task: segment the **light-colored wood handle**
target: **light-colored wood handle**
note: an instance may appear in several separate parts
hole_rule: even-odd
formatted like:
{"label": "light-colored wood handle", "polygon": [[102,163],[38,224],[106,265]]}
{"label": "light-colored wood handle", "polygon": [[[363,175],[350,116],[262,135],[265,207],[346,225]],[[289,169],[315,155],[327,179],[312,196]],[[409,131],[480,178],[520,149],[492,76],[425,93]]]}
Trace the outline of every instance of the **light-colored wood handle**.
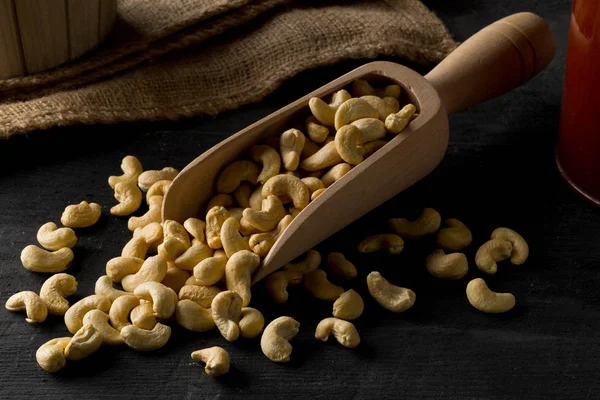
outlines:
{"label": "light-colored wood handle", "polygon": [[523,12],[506,17],[484,28],[462,44],[428,74],[424,77],[436,88],[444,106],[449,114],[503,94],[527,81],[543,69],[553,58],[555,51],[555,40],[551,29],[546,21],[537,15],[527,12]]}

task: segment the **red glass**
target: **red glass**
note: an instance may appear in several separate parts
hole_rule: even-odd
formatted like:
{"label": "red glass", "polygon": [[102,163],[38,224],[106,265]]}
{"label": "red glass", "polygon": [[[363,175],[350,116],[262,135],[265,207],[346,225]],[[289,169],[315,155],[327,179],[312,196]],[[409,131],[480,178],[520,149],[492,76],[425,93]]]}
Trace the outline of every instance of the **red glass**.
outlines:
{"label": "red glass", "polygon": [[566,71],[563,92],[559,137],[556,154],[557,165],[564,178],[575,191],[596,205],[600,207],[600,0],[573,0],[567,52]]}

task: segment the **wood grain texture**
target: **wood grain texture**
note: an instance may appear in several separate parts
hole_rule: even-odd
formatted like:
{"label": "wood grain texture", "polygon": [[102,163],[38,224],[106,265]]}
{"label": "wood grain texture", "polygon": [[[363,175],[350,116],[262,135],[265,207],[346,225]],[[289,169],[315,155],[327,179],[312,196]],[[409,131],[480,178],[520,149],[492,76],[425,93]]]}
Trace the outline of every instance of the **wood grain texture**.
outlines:
{"label": "wood grain texture", "polygon": [[[280,315],[291,315],[301,323],[290,365],[275,365],[261,353],[258,339],[226,343],[216,331],[204,334],[188,332],[175,325],[170,343],[158,352],[142,354],[123,347],[105,348],[86,360],[70,363],[58,376],[45,373],[35,364],[35,351],[44,341],[67,334],[61,319],[50,317],[43,325],[27,325],[22,314],[0,310],[0,399],[152,399],[238,398],[345,399],[395,398],[426,399],[599,399],[600,387],[597,377],[600,366],[600,300],[598,293],[600,254],[600,210],[588,206],[564,185],[555,169],[553,152],[557,131],[570,2],[565,0],[486,2],[428,0],[427,4],[446,22],[459,41],[501,16],[527,8],[548,19],[557,35],[558,58],[525,88],[449,117],[450,139],[446,156],[432,174],[319,245],[319,251],[343,251],[360,271],[356,282],[335,282],[356,289],[365,298],[365,314],[355,322],[363,343],[354,350],[345,349],[334,342],[320,343],[313,338],[318,321],[331,315],[331,303],[310,299],[299,285],[290,289],[290,303],[274,307],[257,285],[251,304],[264,312],[267,322]],[[155,124],[127,124],[117,127],[77,127],[19,137],[0,145],[0,304],[18,290],[38,290],[45,277],[25,270],[19,263],[19,253],[25,245],[34,243],[38,226],[51,220],[57,222],[66,203],[91,199],[103,205],[103,215],[97,227],[79,230],[74,264],[69,270],[81,283],[75,299],[92,293],[95,281],[104,271],[106,261],[118,254],[129,237],[126,219],[108,216],[108,209],[117,202],[105,179],[119,173],[120,158],[128,154],[138,154],[145,168],[181,167],[222,139],[368,60],[357,60],[300,74],[263,102],[210,118]],[[444,217],[457,217],[473,230],[475,244],[483,243],[498,225],[512,226],[530,242],[531,258],[521,267],[502,263],[497,274],[487,280],[493,290],[514,292],[518,306],[510,314],[491,316],[482,314],[468,304],[464,291],[468,279],[480,276],[473,264],[476,244],[465,251],[472,266],[466,278],[457,282],[442,282],[427,274],[422,259],[432,248],[432,242],[410,243],[399,257],[357,254],[354,247],[363,236],[387,230],[387,216],[416,216],[425,205],[438,209]],[[416,306],[405,314],[392,314],[380,308],[367,294],[364,278],[370,270],[379,270],[394,283],[413,288],[417,294]],[[229,374],[215,380],[204,374],[203,367],[189,358],[192,351],[217,344],[231,353],[232,368]]]}
{"label": "wood grain texture", "polygon": [[67,6],[69,31],[70,59],[77,58],[98,44],[99,35],[100,5],[100,0],[67,0]]}
{"label": "wood grain texture", "polygon": [[111,32],[115,23],[117,2],[116,0],[100,0],[99,5],[98,33],[98,43],[102,42]]}
{"label": "wood grain texture", "polygon": [[0,0],[0,14],[2,22],[0,26],[0,77],[9,77],[21,75],[25,72],[23,56],[21,52],[21,43],[14,5],[14,0]]}

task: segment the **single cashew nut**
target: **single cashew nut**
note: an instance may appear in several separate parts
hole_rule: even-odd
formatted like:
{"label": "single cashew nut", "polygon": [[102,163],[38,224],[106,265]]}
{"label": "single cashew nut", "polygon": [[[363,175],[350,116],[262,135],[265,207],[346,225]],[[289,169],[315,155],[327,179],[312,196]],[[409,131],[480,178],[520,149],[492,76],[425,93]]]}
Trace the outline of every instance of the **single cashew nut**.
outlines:
{"label": "single cashew nut", "polygon": [[368,289],[372,297],[383,307],[392,312],[404,312],[413,306],[416,300],[416,295],[412,290],[405,288],[393,285],[388,281],[377,271],[372,271],[367,277],[367,281]]}
{"label": "single cashew nut", "polygon": [[179,268],[175,266],[171,263],[168,263],[168,268],[167,273],[161,282],[164,285],[170,288],[178,293],[180,289],[184,286],[186,281],[190,278],[190,273],[187,271]]}
{"label": "single cashew nut", "polygon": [[334,302],[333,307],[333,315],[334,317],[346,320],[353,320],[359,317],[362,313],[364,309],[364,302],[361,296],[357,292],[351,289],[341,294],[339,298]]}
{"label": "single cashew nut", "polygon": [[293,349],[289,341],[295,337],[298,333],[300,324],[292,318],[287,316],[282,316],[270,322],[268,326],[265,328],[261,337],[261,348],[264,354],[273,362],[288,362]]}
{"label": "single cashew nut", "polygon": [[241,318],[242,302],[242,298],[235,292],[229,290],[217,294],[213,300],[211,306],[211,310],[214,321],[222,336],[228,341],[234,341],[239,338],[240,330],[238,324]]}
{"label": "single cashew nut", "polygon": [[142,228],[152,223],[161,223],[161,211],[162,205],[164,198],[163,196],[154,195],[148,199],[148,203],[149,207],[148,211],[143,215],[139,217],[134,216],[129,218],[128,223],[128,228],[130,231],[134,231],[138,228]]}
{"label": "single cashew nut", "polygon": [[280,174],[270,179],[263,185],[262,192],[263,198],[267,198],[270,194],[279,197],[282,203],[287,203],[290,199],[293,203],[294,207],[301,210],[307,206],[310,200],[309,189],[302,181],[302,180],[292,175]]}
{"label": "single cashew nut", "polygon": [[263,202],[262,210],[258,211],[253,210],[250,208],[246,208],[243,212],[243,218],[252,226],[262,231],[268,231],[274,229],[281,220],[286,214],[286,212],[281,201],[277,196],[269,195]]}
{"label": "single cashew nut", "polygon": [[73,336],[64,350],[64,355],[67,360],[71,360],[73,361],[80,360],[96,352],[101,347],[103,335],[92,325],[90,324],[85,324]]}
{"label": "single cashew nut", "polygon": [[336,130],[339,130],[342,126],[347,125],[359,119],[366,118],[379,118],[379,115],[376,109],[371,106],[368,102],[360,98],[352,98],[341,104],[335,114],[334,125]]}
{"label": "single cashew nut", "polygon": [[307,273],[304,277],[304,287],[315,297],[322,300],[335,301],[345,290],[341,287],[333,284],[327,279],[325,271],[317,269]]}
{"label": "single cashew nut", "polygon": [[176,260],[176,258],[183,254],[191,245],[190,237],[184,226],[176,221],[170,220],[163,221],[163,233],[164,239],[162,244],[158,246],[158,252],[165,260],[172,261]]}
{"label": "single cashew nut", "polygon": [[354,126],[360,130],[360,143],[365,143],[370,142],[381,139],[386,135],[386,129],[384,123],[380,119],[372,118],[363,118],[350,123]]}
{"label": "single cashew nut", "polygon": [[235,218],[231,217],[224,222],[222,226],[220,235],[222,244],[227,257],[232,257],[236,253],[243,250],[249,250],[250,248],[247,241],[242,237],[239,231],[240,225],[238,221]]}
{"label": "single cashew nut", "polygon": [[159,319],[169,319],[174,312],[178,299],[177,294],[171,289],[158,282],[145,282],[134,289],[134,295],[143,300],[152,301],[154,314]]}
{"label": "single cashew nut", "polygon": [[341,345],[347,348],[354,348],[360,344],[360,337],[355,327],[351,322],[336,318],[329,317],[322,320],[317,326],[315,333],[315,338],[324,342],[326,342],[331,334],[332,334]]}
{"label": "single cashew nut", "polygon": [[343,161],[337,149],[334,141],[327,143],[314,154],[304,159],[300,164],[300,168],[306,171],[316,171],[338,164]]}
{"label": "single cashew nut", "polygon": [[48,313],[48,308],[44,302],[37,293],[30,291],[22,291],[11,296],[7,301],[5,305],[6,309],[10,311],[20,311],[25,310],[27,315],[26,320],[29,323],[39,323],[46,320]]}
{"label": "single cashew nut", "polygon": [[227,194],[217,194],[210,199],[206,207],[206,210],[210,211],[213,207],[229,207],[233,205],[234,203],[234,199],[231,195]]}
{"label": "single cashew nut", "polygon": [[212,257],[207,258],[203,260],[197,265],[193,269],[194,276],[200,285],[205,285],[207,286],[215,284],[223,278],[225,274],[225,269],[227,261],[227,255],[221,250],[217,250]]}
{"label": "single cashew nut", "polygon": [[456,219],[447,219],[445,223],[447,227],[440,229],[436,238],[436,243],[443,249],[449,251],[458,251],[467,247],[472,241],[472,234],[468,227],[460,221]]}
{"label": "single cashew nut", "polygon": [[334,126],[336,112],[340,106],[351,98],[351,95],[345,90],[341,90],[333,94],[332,101],[329,105],[319,98],[314,97],[309,100],[309,107],[314,117],[321,123],[328,126]]}
{"label": "single cashew nut", "polygon": [[189,271],[193,270],[196,265],[205,259],[211,257],[213,254],[213,250],[205,244],[201,243],[197,243],[188,248],[183,254],[176,258],[174,262],[175,266],[181,269]]}
{"label": "single cashew nut", "polygon": [[368,103],[378,112],[379,119],[384,122],[389,115],[397,113],[399,110],[399,104],[397,99],[393,98],[384,99],[380,97],[371,95],[361,96],[360,98]]}
{"label": "single cashew nut", "polygon": [[432,275],[438,278],[455,280],[460,279],[465,276],[468,271],[468,264],[467,257],[462,253],[455,253],[445,254],[442,249],[438,249],[426,258],[426,267],[428,272]]}
{"label": "single cashew nut", "polygon": [[144,258],[130,257],[115,257],[107,262],[106,267],[106,275],[111,278],[115,282],[120,282],[124,277],[128,275],[137,273],[141,268],[144,262]]}
{"label": "single cashew nut", "polygon": [[152,330],[156,326],[157,322],[154,312],[152,303],[142,303],[135,307],[131,310],[130,317],[132,324],[141,329]]}
{"label": "single cashew nut", "polygon": [[178,324],[186,329],[196,332],[205,332],[214,329],[216,326],[212,316],[211,310],[202,307],[193,301],[189,300],[182,300],[177,303],[175,314],[175,317]]}
{"label": "single cashew nut", "polygon": [[179,292],[179,300],[190,300],[195,302],[199,305],[204,308],[210,308],[213,300],[221,291],[218,286],[203,286],[187,284],[181,288]]}
{"label": "single cashew nut", "polygon": [[201,243],[205,243],[205,235],[204,231],[206,226],[205,222],[199,219],[195,218],[189,218],[184,221],[183,226],[192,237]]}
{"label": "single cashew nut", "polygon": [[110,326],[108,322],[109,320],[109,315],[97,309],[94,309],[89,311],[84,315],[83,320],[83,325],[90,324],[100,333],[102,337],[102,343],[109,345],[119,345],[123,343],[123,339],[119,331]]}
{"label": "single cashew nut", "polygon": [[113,282],[109,276],[105,275],[100,277],[99,277],[95,284],[95,295],[103,295],[108,298],[111,302],[116,300],[118,297],[127,295],[130,293],[116,289],[112,286]]}
{"label": "single cashew nut", "polygon": [[225,271],[226,285],[228,290],[236,292],[242,299],[242,306],[245,307],[250,303],[251,295],[251,276],[260,264],[260,257],[256,254],[248,250],[241,250],[232,255],[227,261]]}
{"label": "single cashew nut", "polygon": [[385,120],[385,125],[388,132],[393,134],[397,134],[403,131],[411,120],[413,116],[416,112],[416,108],[413,104],[409,104],[405,106],[397,113],[388,115]]}
{"label": "single cashew nut", "polygon": [[329,134],[329,129],[322,125],[320,125],[314,116],[309,116],[306,120],[305,124],[305,128],[309,137],[313,142],[317,143],[321,143],[326,139]]}
{"label": "single cashew nut", "polygon": [[261,257],[265,257],[269,251],[284,231],[291,223],[293,221],[293,217],[290,215],[286,215],[279,223],[275,229],[269,232],[254,234],[250,236],[249,245],[253,252],[257,254]]}
{"label": "single cashew nut", "polygon": [[126,244],[122,250],[121,257],[130,258],[145,258],[147,253],[150,246],[142,234],[142,228],[137,228],[134,232],[131,239]]}
{"label": "single cashew nut", "polygon": [[220,174],[217,179],[216,188],[218,193],[233,193],[242,181],[247,181],[255,185],[257,184],[257,180],[261,170],[259,166],[253,162],[248,160],[238,160],[227,166]]}
{"label": "single cashew nut", "polygon": [[123,328],[121,332],[121,335],[125,343],[130,347],[138,351],[149,351],[156,350],[164,346],[169,340],[171,333],[171,329],[169,326],[159,323],[158,323],[150,330],[142,329],[134,325],[130,325]]}
{"label": "single cashew nut", "polygon": [[320,195],[324,193],[326,189],[324,188],[320,189],[318,189],[314,192],[312,193],[311,197],[311,201],[313,201],[317,199]]}
{"label": "single cashew nut", "polygon": [[163,180],[168,180],[173,181],[178,174],[178,170],[171,167],[166,167],[161,170],[149,170],[144,172],[139,175],[138,180],[138,185],[141,190],[145,192],[149,190],[152,185],[157,182]]}
{"label": "single cashew nut", "polygon": [[510,242],[503,239],[491,239],[480,247],[477,251],[475,258],[476,264],[479,270],[488,274],[495,274],[497,271],[497,262],[508,259],[511,255],[513,250],[513,246]]}
{"label": "single cashew nut", "polygon": [[419,216],[418,218],[413,221],[409,221],[405,218],[392,218],[388,220],[388,222],[392,230],[403,238],[414,239],[418,239],[433,233],[437,232],[441,224],[441,216],[434,208],[425,208]]}
{"label": "single cashew nut", "polygon": [[64,353],[64,351],[71,339],[70,337],[64,337],[60,338],[54,338],[40,346],[36,352],[36,359],[41,368],[48,372],[54,373],[65,367],[66,363],[66,359]]}
{"label": "single cashew nut", "polygon": [[63,316],[69,308],[69,302],[64,298],[73,295],[76,291],[78,284],[74,276],[64,273],[60,273],[52,276],[44,282],[40,290],[40,298],[46,305],[50,314]]}
{"label": "single cashew nut", "polygon": [[225,208],[221,206],[217,206],[210,209],[209,210],[206,216],[206,237],[207,243],[211,249],[218,249],[222,247],[222,243],[220,235],[221,229],[223,224],[230,216],[229,212]]}
{"label": "single cashew nut", "polygon": [[287,285],[298,284],[302,282],[303,274],[294,270],[281,270],[270,274],[265,279],[264,285],[267,291],[275,303],[280,304],[285,303],[288,299]]}
{"label": "single cashew nut", "polygon": [[143,172],[143,168],[139,160],[134,156],[129,155],[124,157],[121,163],[121,168],[124,174],[120,176],[110,176],[108,180],[110,187],[114,189],[117,183],[127,181],[132,181],[137,182],[139,175]]}
{"label": "single cashew nut", "polygon": [[334,166],[322,176],[322,181],[326,188],[330,186],[334,183],[340,179],[346,174],[353,168],[350,164],[346,163],[341,163]]}
{"label": "single cashew nut", "polygon": [[225,374],[229,371],[230,365],[230,356],[228,352],[222,348],[217,346],[199,350],[190,353],[192,359],[201,361],[205,363],[205,373],[209,376],[220,376]]}
{"label": "single cashew nut", "polygon": [[492,239],[502,239],[511,243],[512,245],[512,251],[510,260],[512,264],[516,265],[520,265],[524,263],[528,257],[529,253],[529,247],[527,243],[523,237],[512,229],[502,227],[494,230],[491,236]]}
{"label": "single cashew nut", "polygon": [[168,264],[160,255],[156,255],[145,260],[139,271],[134,274],[128,275],[122,278],[121,283],[126,292],[132,292],[140,285],[146,282],[161,282],[166,275],[168,268]]}
{"label": "single cashew nut", "polygon": [[[253,161],[262,165],[262,169],[257,179],[257,183],[263,184],[272,177],[278,174],[281,166],[281,159],[279,154],[273,147],[266,145],[255,145],[249,150]],[[241,207],[246,207],[240,204]]]}
{"label": "single cashew nut", "polygon": [[404,246],[404,242],[402,238],[395,234],[378,234],[376,235],[368,236],[359,243],[357,247],[358,252],[363,253],[368,253],[387,250],[389,254],[397,255],[403,251]]}
{"label": "single cashew nut", "polygon": [[333,252],[328,255],[327,260],[327,265],[329,269],[337,275],[345,279],[354,279],[357,275],[357,271],[355,265],[348,261],[342,253],[337,252]]}
{"label": "single cashew nut", "polygon": [[72,264],[73,258],[73,253],[71,249],[67,247],[62,248],[59,250],[52,252],[47,251],[35,245],[28,245],[22,250],[20,258],[23,266],[30,271],[48,273],[60,272],[65,270]]}
{"label": "single cashew nut", "polygon": [[116,184],[114,196],[117,201],[119,201],[119,204],[114,206],[110,210],[110,214],[118,216],[124,216],[129,215],[136,211],[140,207],[142,200],[142,194],[136,183],[133,181],[124,181]]}
{"label": "single cashew nut", "polygon": [[490,290],[484,280],[480,278],[477,278],[470,281],[467,286],[466,291],[467,297],[470,304],[477,309],[486,313],[503,313],[508,311],[515,306],[515,298],[513,294],[509,293],[497,293]]}
{"label": "single cashew nut", "polygon": [[64,315],[65,324],[68,330],[74,335],[82,326],[84,317],[89,311],[97,309],[103,312],[108,312],[110,308],[111,304],[110,300],[106,297],[102,295],[91,295],[80,300],[71,306]]}
{"label": "single cashew nut", "polygon": [[241,318],[238,324],[240,331],[240,335],[244,338],[250,339],[258,336],[262,332],[265,322],[263,314],[257,309],[249,307],[243,307],[241,313]]}
{"label": "single cashew nut", "polygon": [[55,251],[65,247],[71,248],[76,244],[77,238],[75,232],[70,228],[58,228],[56,224],[52,222],[48,222],[40,227],[37,234],[37,240],[44,248],[51,251]]}
{"label": "single cashew nut", "polygon": [[358,147],[362,145],[361,138],[361,132],[355,125],[343,125],[336,133],[334,142],[338,153],[344,161],[352,165],[356,165],[363,161],[363,157]]}
{"label": "single cashew nut", "polygon": [[[296,129],[292,128],[283,132],[280,138],[279,148],[284,168],[288,171],[295,171],[298,167],[300,161],[300,157],[305,144],[305,137],[303,133]],[[263,182],[263,184],[267,181]]]}
{"label": "single cashew nut", "polygon": [[121,331],[123,327],[130,325],[129,318],[130,314],[134,308],[140,305],[140,302],[137,296],[130,294],[126,294],[128,295],[121,296],[115,299],[111,305],[109,312],[109,316],[111,324],[116,330]]}
{"label": "single cashew nut", "polygon": [[172,183],[172,180],[161,180],[155,182],[148,190],[146,194],[146,200],[147,204],[150,204],[150,199],[155,196],[165,196]]}
{"label": "single cashew nut", "polygon": [[61,217],[61,222],[64,226],[74,228],[80,228],[92,226],[99,220],[101,213],[101,206],[96,203],[88,203],[87,201],[83,201],[75,205],[70,205],[66,207]]}

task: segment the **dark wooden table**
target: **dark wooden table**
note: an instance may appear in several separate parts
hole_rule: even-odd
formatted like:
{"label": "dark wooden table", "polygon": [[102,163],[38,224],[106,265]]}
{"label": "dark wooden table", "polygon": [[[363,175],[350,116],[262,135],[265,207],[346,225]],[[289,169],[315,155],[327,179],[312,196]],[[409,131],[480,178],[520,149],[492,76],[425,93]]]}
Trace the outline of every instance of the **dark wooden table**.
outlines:
{"label": "dark wooden table", "polygon": [[[550,21],[559,46],[555,60],[542,74],[517,91],[450,117],[451,137],[446,158],[430,176],[320,245],[319,251],[344,251],[360,268],[358,280],[344,286],[356,288],[366,300],[366,312],[356,323],[363,343],[352,351],[334,343],[320,343],[313,338],[316,323],[331,313],[331,303],[313,300],[299,287],[292,289],[290,303],[273,307],[257,285],[252,304],[263,311],[267,320],[287,314],[301,321],[301,330],[293,342],[292,362],[283,366],[272,363],[261,353],[258,339],[226,343],[216,331],[198,335],[175,326],[169,344],[158,352],[138,353],[126,347],[104,347],[86,360],[71,363],[55,376],[43,372],[35,362],[35,350],[49,339],[68,334],[61,318],[51,317],[40,325],[27,325],[22,314],[0,311],[0,397],[53,399],[126,398],[229,398],[246,395],[263,398],[467,398],[490,399],[600,398],[598,372],[600,365],[600,297],[598,293],[600,270],[600,211],[579,200],[559,178],[553,160],[560,106],[570,5],[566,0],[524,1],[429,0],[425,3],[438,13],[458,40],[463,40],[488,23],[515,11],[532,10]],[[118,254],[129,237],[125,218],[109,217],[108,209],[115,203],[106,177],[118,173],[122,156],[136,154],[146,168],[181,167],[220,140],[335,77],[365,62],[357,60],[300,74],[263,102],[212,118],[198,118],[177,122],[126,124],[127,135],[105,126],[67,128],[23,136],[0,144],[2,170],[0,180],[0,303],[19,290],[38,290],[45,277],[25,270],[18,259],[22,247],[35,242],[37,228],[48,220],[58,222],[65,205],[85,199],[103,204],[103,216],[96,227],[79,230],[74,264],[68,271],[80,281],[76,299],[91,294],[96,278],[104,273],[105,262]],[[432,248],[432,242],[408,243],[401,257],[358,255],[354,246],[364,235],[385,230],[387,216],[415,216],[425,205],[437,208],[444,217],[456,217],[467,223],[474,233],[474,244],[466,251],[472,266],[467,278],[457,282],[438,281],[426,273],[422,259]],[[485,278],[494,290],[514,292],[518,305],[506,315],[486,315],[469,306],[464,291],[468,279],[480,276],[473,263],[474,252],[496,226],[510,226],[528,239],[532,254],[525,265],[517,267],[503,262],[497,275]],[[392,314],[380,308],[367,294],[364,276],[371,270],[379,270],[393,282],[415,289],[417,304],[405,314]],[[192,350],[215,345],[224,346],[232,355],[231,373],[216,380],[205,375],[201,366],[189,358]]]}

